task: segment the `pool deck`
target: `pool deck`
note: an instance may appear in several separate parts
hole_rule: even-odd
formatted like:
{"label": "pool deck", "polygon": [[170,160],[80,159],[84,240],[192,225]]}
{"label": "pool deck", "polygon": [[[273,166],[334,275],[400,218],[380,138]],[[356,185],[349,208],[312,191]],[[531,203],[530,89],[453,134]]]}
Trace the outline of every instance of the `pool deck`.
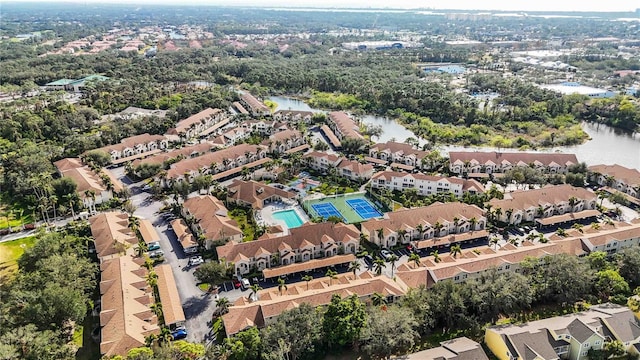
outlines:
{"label": "pool deck", "polygon": [[301,207],[294,201],[288,201],[286,202],[282,202],[270,204],[264,207],[257,215],[257,219],[256,219],[259,224],[274,225],[280,225],[284,229],[287,234],[290,234],[289,229],[285,222],[285,221],[273,218],[273,213],[276,212],[286,210],[294,210],[303,222],[306,223],[310,221],[309,217],[307,215]]}

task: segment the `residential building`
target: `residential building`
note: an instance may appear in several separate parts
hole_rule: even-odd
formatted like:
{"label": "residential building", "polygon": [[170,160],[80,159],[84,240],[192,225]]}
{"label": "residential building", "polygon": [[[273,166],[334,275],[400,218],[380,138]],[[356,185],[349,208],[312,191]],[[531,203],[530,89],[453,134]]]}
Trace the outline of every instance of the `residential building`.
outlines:
{"label": "residential building", "polygon": [[144,219],[139,219],[138,231],[143,241],[148,245],[153,243],[157,243],[160,241],[160,237],[150,220]]}
{"label": "residential building", "polygon": [[245,181],[236,179],[227,187],[229,196],[226,201],[231,202],[254,209],[261,209],[265,206],[270,203],[281,201],[284,199],[293,199],[297,197],[297,193],[280,189],[269,185],[251,180],[252,181]]}
{"label": "residential building", "polygon": [[171,222],[171,227],[175,234],[183,249],[186,254],[193,254],[198,252],[198,244],[196,240],[191,231],[186,223],[183,219],[176,219]]}
{"label": "residential building", "polygon": [[210,249],[216,244],[229,241],[234,242],[241,242],[243,234],[235,220],[228,217],[227,209],[222,202],[213,196],[208,195],[194,197],[187,199],[183,204],[182,215],[186,219],[186,223],[190,225],[191,230],[195,236],[204,236],[205,248]]}
{"label": "residential building", "polygon": [[204,142],[197,144],[167,151],[149,156],[142,159],[138,159],[132,162],[132,166],[134,169],[142,164],[157,165],[162,165],[164,169],[166,163],[173,161],[178,161],[182,159],[193,158],[209,153],[216,149],[214,144],[210,142]]}
{"label": "residential building", "polygon": [[218,259],[233,263],[235,267],[235,273],[241,275],[249,273],[256,270],[261,271],[268,268],[302,262],[344,254],[356,254],[359,248],[359,232],[354,225],[346,225],[342,223],[334,224],[330,222],[313,224],[308,223],[296,228],[289,229],[289,235],[248,242],[235,243],[231,242],[216,248]]}
{"label": "residential building", "polygon": [[596,165],[588,167],[589,179],[596,182],[602,186],[608,186],[634,197],[640,198],[640,170],[627,168],[620,165],[615,164],[613,165]]}
{"label": "residential building", "polygon": [[640,341],[640,328],[638,320],[628,308],[608,303],[591,306],[587,311],[535,321],[523,324],[513,325],[495,326],[487,328],[485,332],[485,343],[497,358],[501,360],[524,359],[556,359],[585,360],[589,358],[588,354],[590,349],[597,350],[603,349],[605,343],[612,341],[620,341],[627,351],[637,354],[639,350],[635,347]]}
{"label": "residential building", "polygon": [[352,274],[348,273],[339,275],[334,278],[325,277],[287,285],[285,289],[271,288],[258,291],[257,298],[252,301],[246,298],[240,298],[229,308],[229,312],[222,317],[227,336],[231,336],[237,333],[252,327],[261,328],[273,324],[283,311],[293,309],[304,303],[310,304],[315,307],[329,304],[333,295],[338,295],[344,298],[355,295],[365,303],[370,303],[371,296],[375,293],[384,295],[388,303],[393,303],[407,292],[407,287],[399,281],[395,281],[385,276],[374,277],[370,273],[366,272],[354,279]]}
{"label": "residential building", "polygon": [[94,244],[98,258],[102,261],[111,258],[118,257],[128,249],[137,245],[138,239],[128,226],[129,222],[128,214],[121,212],[114,211],[97,214],[89,219],[91,232],[94,240]]}
{"label": "residential building", "polygon": [[171,330],[175,330],[177,328],[185,325],[186,320],[182,306],[182,303],[177,288],[176,283],[171,266],[167,264],[163,264],[155,267],[154,270],[158,276],[157,281],[158,292],[161,304],[162,304],[162,314],[165,325]]}
{"label": "residential building", "polygon": [[517,191],[504,194],[504,199],[492,199],[489,203],[492,212],[499,221],[510,224],[518,224],[522,222],[531,222],[537,219],[551,218],[551,220],[558,220],[557,222],[539,221],[540,225],[548,225],[561,222],[565,217],[552,219],[554,216],[570,213],[577,213],[586,217],[596,216],[600,213],[595,210],[597,202],[597,195],[587,189],[576,187],[567,184],[546,186],[542,188],[524,191]]}
{"label": "residential building", "polygon": [[248,111],[245,108],[240,102],[233,102],[232,104],[233,108],[235,108],[240,115],[250,115]]}
{"label": "residential building", "polygon": [[422,168],[423,166],[423,160],[430,153],[427,151],[423,151],[416,149],[411,145],[403,143],[393,142],[388,142],[386,143],[380,143],[372,146],[369,151],[369,156],[373,158],[387,161],[389,163],[397,163]]}
{"label": "residential building", "polygon": [[251,132],[247,129],[242,127],[237,127],[223,132],[218,136],[211,140],[213,144],[223,147],[231,146],[243,141],[251,136]]}
{"label": "residential building", "polygon": [[274,120],[283,121],[289,123],[310,123],[314,113],[310,111],[303,111],[281,110],[277,110],[273,115]]}
{"label": "residential building", "polygon": [[368,164],[363,164],[358,161],[354,160],[350,160],[343,158],[340,162],[337,169],[340,176],[345,177],[351,180],[356,181],[364,181],[370,179],[373,175],[374,170],[372,165]]}
{"label": "residential building", "polygon": [[601,224],[597,227],[585,227],[581,229],[571,229],[567,231],[567,237],[552,235],[547,243],[523,241],[517,246],[509,243],[500,247],[492,248],[488,247],[463,250],[458,254],[452,254],[448,246],[441,246],[434,248],[434,252],[439,252],[437,256],[433,255],[422,258],[419,266],[410,262],[398,266],[396,275],[410,287],[431,286],[440,281],[450,280],[454,282],[463,282],[480,276],[494,267],[498,272],[522,272],[521,263],[528,258],[542,259],[551,255],[564,254],[582,257],[594,251],[605,251],[611,254],[626,248],[640,245],[640,220],[631,224],[622,222],[610,224]]}
{"label": "residential building", "polygon": [[344,158],[334,154],[316,151],[312,151],[302,157],[307,161],[308,166],[315,170],[323,172],[330,172],[334,168],[337,174],[355,181],[361,181],[370,179],[373,175],[373,167],[369,164],[363,164],[357,161]]}
{"label": "residential building", "polygon": [[225,112],[220,109],[208,108],[185,119],[179,121],[176,125],[176,127],[168,130],[166,134],[178,136],[183,139],[189,139],[208,135],[216,131],[226,125],[230,120]]}
{"label": "residential building", "polygon": [[269,138],[264,140],[261,144],[269,149],[269,152],[274,153],[282,153],[286,152],[286,151],[304,144],[305,140],[301,133],[296,130],[291,130],[287,129],[287,130],[277,132],[269,136]]}
{"label": "residential building", "polygon": [[476,206],[457,202],[450,203],[435,203],[429,206],[410,209],[405,209],[386,213],[383,218],[369,220],[361,224],[361,231],[372,242],[381,247],[389,248],[399,244],[407,244],[418,241],[418,248],[426,248],[448,244],[467,242],[484,241],[488,235],[486,229],[486,220],[483,210]]}
{"label": "residential building", "polygon": [[337,150],[341,149],[342,146],[340,138],[338,138],[332,129],[327,125],[321,125],[320,130],[324,135],[329,143],[333,148],[333,149]]}
{"label": "residential building", "polygon": [[110,145],[86,152],[101,151],[110,155],[113,164],[116,165],[158,153],[162,150],[168,148],[168,139],[162,135],[151,135],[146,133],[144,134],[138,135],[122,139],[119,144]]}
{"label": "residential building", "polygon": [[[82,163],[80,159],[76,158],[66,158],[53,163],[62,177],[71,178],[76,185],[76,191],[84,206],[92,212],[94,212],[95,205],[101,204],[108,201],[114,197],[114,193],[124,190],[124,185],[107,170],[102,171],[101,175]],[[106,184],[103,177],[109,178]]]}
{"label": "residential building", "polygon": [[439,347],[437,347],[411,354],[406,355],[404,358],[407,360],[424,360],[428,359],[447,360],[490,360],[484,352],[480,344],[472,340],[465,337],[461,337],[446,341],[441,342]]}
{"label": "residential building", "polygon": [[290,130],[286,123],[274,120],[264,119],[260,119],[258,120],[249,120],[243,121],[240,125],[240,127],[250,130],[252,132],[256,132],[262,135],[269,135],[274,134],[281,131],[285,131]]}
{"label": "residential building", "polygon": [[85,87],[87,82],[96,81],[104,81],[109,79],[108,77],[100,75],[95,74],[83,78],[77,79],[61,79],[45,84],[44,87],[45,90],[56,91],[61,90],[68,91],[79,92]]}
{"label": "residential building", "polygon": [[100,286],[101,303],[100,320],[100,352],[102,356],[109,358],[117,355],[126,356],[128,351],[134,348],[146,346],[146,337],[153,334],[158,335],[160,331],[157,317],[151,309],[154,300],[153,291],[146,281],[147,270],[144,266],[144,259],[132,256],[134,250],[130,249],[127,254],[103,260],[100,266],[101,275]]}
{"label": "residential building", "polygon": [[248,168],[250,164],[260,160],[265,160],[266,155],[266,151],[262,146],[245,144],[240,144],[235,146],[212,152],[194,158],[184,159],[172,164],[166,175],[166,179],[159,179],[164,186],[168,186],[173,181],[187,181],[191,182],[195,176],[202,174],[210,174],[215,175],[230,170],[244,167]]}
{"label": "residential building", "polygon": [[257,117],[268,116],[271,114],[271,110],[262,102],[256,98],[252,94],[245,92],[241,97],[241,102],[250,113],[252,115]]}
{"label": "residential building", "polygon": [[360,133],[358,124],[347,114],[343,112],[330,112],[328,118],[329,126],[338,138],[338,139],[343,140],[346,138],[363,139],[363,137]]}
{"label": "residential building", "polygon": [[578,160],[574,154],[551,153],[528,153],[522,152],[514,153],[492,152],[449,152],[450,163],[449,168],[452,173],[461,174],[484,173],[490,174],[495,173],[502,173],[517,167],[532,167],[546,173],[566,173],[569,166],[578,164]]}
{"label": "residential building", "polygon": [[408,189],[415,189],[418,195],[425,196],[441,193],[451,193],[460,198],[467,192],[475,194],[484,193],[484,186],[476,180],[453,177],[433,176],[420,173],[415,174],[411,173],[391,171],[382,171],[373,175],[371,182],[372,189],[386,189],[392,191],[405,191]]}

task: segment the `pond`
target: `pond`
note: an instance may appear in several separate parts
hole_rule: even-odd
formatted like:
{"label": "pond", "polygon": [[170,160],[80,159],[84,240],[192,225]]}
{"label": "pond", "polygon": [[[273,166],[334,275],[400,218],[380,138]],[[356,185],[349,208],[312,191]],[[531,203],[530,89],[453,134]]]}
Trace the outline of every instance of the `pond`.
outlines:
{"label": "pond", "polygon": [[[640,169],[640,134],[626,132],[601,124],[583,123],[582,127],[592,138],[584,144],[573,146],[556,147],[551,149],[544,149],[544,151],[575,153],[579,161],[583,161],[589,165],[602,164],[617,164],[631,168]],[[403,142],[409,137],[416,137],[413,133],[393,119],[370,115],[359,116],[363,123],[373,125],[381,125],[383,132],[379,138],[374,138],[374,142],[383,143],[394,139],[398,142]],[[293,110],[318,112],[322,110],[312,108],[302,100],[278,96],[268,98],[278,104],[278,110]],[[499,149],[488,147],[467,147],[452,145],[438,147],[445,154],[452,151],[495,151]],[[425,144],[425,140],[420,139],[420,145]]]}

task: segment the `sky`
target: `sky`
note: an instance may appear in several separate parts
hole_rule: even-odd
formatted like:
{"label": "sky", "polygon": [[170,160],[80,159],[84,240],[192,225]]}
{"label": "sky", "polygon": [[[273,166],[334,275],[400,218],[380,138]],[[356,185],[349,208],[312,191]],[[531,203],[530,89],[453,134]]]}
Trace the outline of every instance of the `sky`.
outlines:
{"label": "sky", "polygon": [[[298,7],[334,7],[416,8],[452,9],[473,10],[533,11],[634,11],[640,7],[640,0],[615,0],[611,1],[595,0],[490,0],[320,0],[189,0],[44,0],[49,2],[103,3],[143,4],[208,5],[283,7],[293,6]],[[34,2],[43,0],[14,0],[20,2]]]}

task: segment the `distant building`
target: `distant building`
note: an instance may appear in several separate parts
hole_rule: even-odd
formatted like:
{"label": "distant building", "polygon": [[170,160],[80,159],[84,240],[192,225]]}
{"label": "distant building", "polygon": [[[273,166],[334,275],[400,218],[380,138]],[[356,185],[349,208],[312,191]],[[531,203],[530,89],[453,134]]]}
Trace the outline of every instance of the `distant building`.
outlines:
{"label": "distant building", "polygon": [[415,42],[399,41],[366,41],[362,42],[347,42],[342,44],[343,48],[351,50],[381,50],[396,49],[411,48],[422,47],[423,44]]}
{"label": "distant building", "polygon": [[455,75],[457,75],[465,73],[467,69],[463,66],[454,64],[448,64],[450,65],[432,66],[427,66],[423,68],[423,71],[427,73],[445,73]]}
{"label": "distant building", "polygon": [[484,352],[481,345],[478,343],[465,337],[463,337],[441,342],[439,347],[433,348],[415,353],[406,355],[405,359],[410,360],[439,359],[444,360],[488,360],[488,358]]}
{"label": "distant building", "polygon": [[577,82],[563,82],[565,83],[556,84],[540,85],[541,88],[557,92],[566,95],[577,94],[589,96],[591,98],[610,98],[615,96],[615,93],[609,90],[601,89],[582,85]]}
{"label": "distant building", "polygon": [[566,173],[570,165],[579,164],[575,154],[549,153],[532,153],[518,152],[514,153],[492,152],[449,152],[450,164],[450,172],[457,174],[466,174],[484,173],[488,174],[505,172],[517,167],[532,167],[546,173]]}
{"label": "distant building", "polygon": [[95,74],[79,79],[61,79],[48,83],[44,85],[45,90],[57,91],[58,90],[78,92],[85,86],[87,82],[94,81],[104,81],[109,79],[108,77],[100,75]]}

